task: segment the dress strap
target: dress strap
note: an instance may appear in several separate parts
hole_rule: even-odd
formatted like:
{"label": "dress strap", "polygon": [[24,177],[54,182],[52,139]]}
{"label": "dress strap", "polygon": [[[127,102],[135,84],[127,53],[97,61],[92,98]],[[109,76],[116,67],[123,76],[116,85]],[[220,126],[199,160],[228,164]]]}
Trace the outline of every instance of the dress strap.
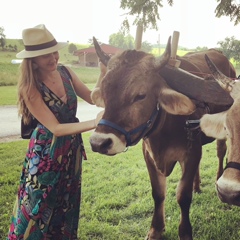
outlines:
{"label": "dress strap", "polygon": [[70,73],[67,68],[63,65],[59,65],[60,72],[64,75],[62,76],[71,81],[72,81],[72,77]]}

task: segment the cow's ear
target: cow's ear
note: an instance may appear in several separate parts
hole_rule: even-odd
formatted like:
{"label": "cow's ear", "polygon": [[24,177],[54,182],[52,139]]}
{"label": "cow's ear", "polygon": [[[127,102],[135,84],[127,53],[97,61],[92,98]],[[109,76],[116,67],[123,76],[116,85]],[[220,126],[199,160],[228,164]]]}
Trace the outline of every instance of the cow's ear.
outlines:
{"label": "cow's ear", "polygon": [[96,106],[104,108],[105,106],[104,102],[101,96],[101,92],[99,87],[98,87],[94,89],[91,94],[91,98],[93,102]]}
{"label": "cow's ear", "polygon": [[175,115],[189,115],[195,111],[195,104],[186,96],[169,88],[163,88],[159,96],[159,102],[163,109],[169,113]]}
{"label": "cow's ear", "polygon": [[218,139],[226,139],[227,135],[224,125],[226,117],[226,112],[227,111],[215,114],[205,114],[200,120],[200,127],[201,129],[207,136],[212,137]]}

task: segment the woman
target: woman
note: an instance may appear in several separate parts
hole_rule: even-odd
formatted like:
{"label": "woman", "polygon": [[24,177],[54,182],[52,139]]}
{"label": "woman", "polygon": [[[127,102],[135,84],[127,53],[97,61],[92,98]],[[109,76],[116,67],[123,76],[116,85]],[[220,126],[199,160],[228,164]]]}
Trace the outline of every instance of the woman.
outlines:
{"label": "woman", "polygon": [[35,27],[23,30],[23,40],[25,49],[16,55],[19,58],[23,58],[21,65],[21,73],[18,88],[18,97],[19,113],[22,117],[25,123],[29,122],[32,116],[39,122],[30,139],[28,149],[22,170],[18,192],[17,200],[15,204],[10,229],[8,235],[8,239],[17,239],[40,240],[44,239],[58,240],[77,239],[77,232],[79,217],[81,189],[81,168],[82,158],[86,159],[86,155],[84,150],[81,133],[95,128],[102,115],[102,111],[98,114],[96,119],[83,122],[79,122],[76,117],[77,103],[77,95],[87,102],[93,104],[90,96],[91,92],[78,78],[74,72],[70,69],[58,64],[59,56],[58,50],[65,46],[67,43],[58,43],[53,36],[44,25],[39,25]]}

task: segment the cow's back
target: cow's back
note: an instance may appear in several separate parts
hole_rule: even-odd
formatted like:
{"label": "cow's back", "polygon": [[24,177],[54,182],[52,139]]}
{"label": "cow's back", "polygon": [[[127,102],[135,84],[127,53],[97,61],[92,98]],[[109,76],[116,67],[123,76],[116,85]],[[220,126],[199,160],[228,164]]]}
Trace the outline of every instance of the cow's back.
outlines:
{"label": "cow's back", "polygon": [[181,61],[180,68],[181,68],[192,73],[201,77],[205,77],[205,75],[210,74],[212,73],[207,65],[205,58],[206,53],[208,56],[214,63],[221,72],[225,75],[231,78],[236,78],[236,72],[233,66],[226,56],[223,55],[221,51],[214,49],[208,49],[210,50],[195,52],[190,52],[180,57],[178,55],[177,59]]}

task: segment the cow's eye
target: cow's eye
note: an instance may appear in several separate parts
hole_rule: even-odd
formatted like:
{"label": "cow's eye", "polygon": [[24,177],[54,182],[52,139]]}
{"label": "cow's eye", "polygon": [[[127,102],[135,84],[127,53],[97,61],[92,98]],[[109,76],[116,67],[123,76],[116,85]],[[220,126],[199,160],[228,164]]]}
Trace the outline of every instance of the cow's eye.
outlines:
{"label": "cow's eye", "polygon": [[140,101],[144,99],[146,96],[146,94],[141,94],[137,95],[134,99],[134,102]]}

